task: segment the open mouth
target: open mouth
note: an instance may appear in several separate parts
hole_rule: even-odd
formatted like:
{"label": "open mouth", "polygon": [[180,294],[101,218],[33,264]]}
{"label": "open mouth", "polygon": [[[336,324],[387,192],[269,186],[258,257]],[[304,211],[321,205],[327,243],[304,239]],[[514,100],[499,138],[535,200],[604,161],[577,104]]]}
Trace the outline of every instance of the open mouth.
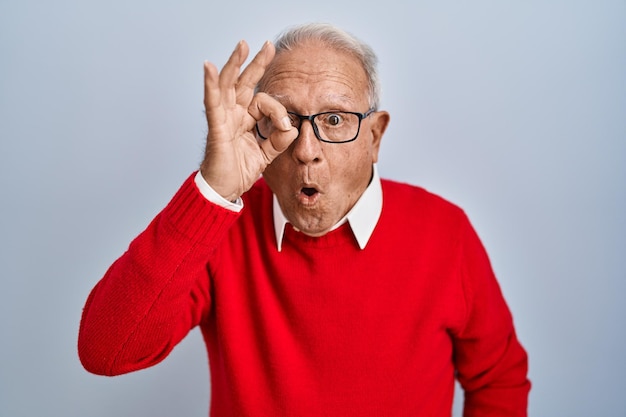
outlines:
{"label": "open mouth", "polygon": [[302,187],[299,194],[298,199],[300,203],[306,206],[312,207],[316,204],[321,194],[317,188],[313,187]]}
{"label": "open mouth", "polygon": [[309,197],[313,196],[314,195],[318,192],[317,189],[309,187],[303,187],[301,191],[304,194]]}

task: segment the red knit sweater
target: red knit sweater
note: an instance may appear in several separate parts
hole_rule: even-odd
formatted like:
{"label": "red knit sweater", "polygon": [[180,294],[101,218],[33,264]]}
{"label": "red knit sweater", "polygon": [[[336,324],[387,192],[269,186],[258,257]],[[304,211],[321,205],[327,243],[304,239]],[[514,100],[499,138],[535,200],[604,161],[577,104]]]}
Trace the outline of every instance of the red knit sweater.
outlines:
{"label": "red knit sweater", "polygon": [[278,253],[272,226],[272,193],[261,179],[244,197],[245,209],[237,214],[207,202],[198,191],[191,176],[167,206],[131,244],[127,252],[114,263],[89,296],[83,314],[79,337],[79,355],[86,369],[97,374],[116,375],[148,367],[162,361],[191,328],[200,325],[209,352],[211,380],[211,416],[340,416],[450,416],[455,375],[466,391],[465,416],[525,416],[529,388],[526,353],[516,339],[512,320],[480,241],[461,209],[419,188],[383,180],[383,211],[366,249],[360,250],[348,224],[318,238],[308,237],[287,226],[282,251]]}

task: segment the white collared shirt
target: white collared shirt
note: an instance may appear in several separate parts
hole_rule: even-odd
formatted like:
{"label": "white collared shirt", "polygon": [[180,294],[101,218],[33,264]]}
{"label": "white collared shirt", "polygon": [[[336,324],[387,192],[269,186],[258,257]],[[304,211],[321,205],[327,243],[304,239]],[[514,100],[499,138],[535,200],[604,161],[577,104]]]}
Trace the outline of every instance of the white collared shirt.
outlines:
{"label": "white collared shirt", "polygon": [[[361,249],[365,248],[373,232],[382,211],[382,205],[383,201],[381,181],[378,172],[377,165],[373,163],[373,175],[370,183],[359,199],[348,213],[337,223],[330,230],[336,229],[347,221]],[[239,213],[244,206],[241,198],[234,202],[227,201],[211,188],[198,171],[195,178],[195,182],[202,195],[210,201],[223,207]],[[281,251],[285,227],[289,222],[282,211],[278,202],[276,195],[273,195],[273,222],[278,252]]]}

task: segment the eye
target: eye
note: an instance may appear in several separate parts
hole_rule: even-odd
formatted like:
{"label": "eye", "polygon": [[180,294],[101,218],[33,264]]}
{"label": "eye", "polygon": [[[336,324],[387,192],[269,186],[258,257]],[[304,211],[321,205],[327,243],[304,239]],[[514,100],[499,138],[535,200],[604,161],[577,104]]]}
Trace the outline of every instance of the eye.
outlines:
{"label": "eye", "polygon": [[335,113],[330,113],[332,114],[327,114],[325,118],[325,123],[330,126],[336,126],[340,125],[343,121],[344,120],[341,114]]}

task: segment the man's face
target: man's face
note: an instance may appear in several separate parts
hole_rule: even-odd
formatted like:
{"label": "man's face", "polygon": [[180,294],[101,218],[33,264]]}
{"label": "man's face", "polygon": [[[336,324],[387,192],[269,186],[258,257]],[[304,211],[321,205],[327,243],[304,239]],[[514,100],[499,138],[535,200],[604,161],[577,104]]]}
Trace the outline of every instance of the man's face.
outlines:
{"label": "man's face", "polygon": [[[387,112],[375,112],[362,121],[359,135],[355,141],[344,143],[327,143],[317,140],[310,122],[302,121],[299,136],[289,148],[272,162],[263,173],[264,178],[277,197],[283,212],[294,227],[309,235],[320,236],[326,233],[351,209],[368,185],[372,175],[372,163],[377,161],[380,141],[389,119]],[[263,91],[274,97],[284,105],[288,111],[304,115],[309,115],[327,111],[349,111],[363,113],[369,110],[368,85],[365,72],[357,59],[352,56],[317,43],[308,43],[290,51],[284,52],[276,56],[269,69],[262,87]]]}

